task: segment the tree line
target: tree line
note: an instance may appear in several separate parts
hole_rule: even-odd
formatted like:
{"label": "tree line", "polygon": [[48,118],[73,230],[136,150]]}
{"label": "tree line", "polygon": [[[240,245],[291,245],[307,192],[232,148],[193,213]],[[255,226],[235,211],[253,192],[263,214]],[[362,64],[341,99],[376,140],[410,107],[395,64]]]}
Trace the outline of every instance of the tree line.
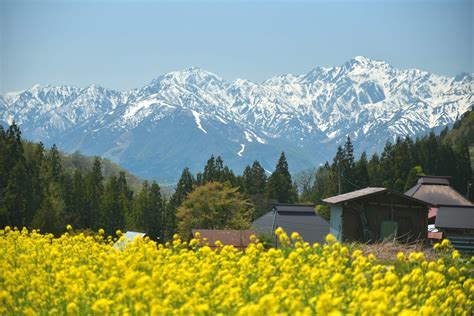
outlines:
{"label": "tree line", "polygon": [[[188,168],[184,169],[174,192],[169,198],[165,198],[158,183],[154,182],[144,181],[140,190],[132,191],[123,170],[106,178],[103,171],[103,166],[99,157],[95,157],[93,166],[87,170],[78,166],[74,168],[65,168],[61,160],[62,155],[56,146],[46,149],[42,143],[36,144],[28,143],[22,140],[20,128],[14,123],[6,129],[0,126],[0,227],[9,226],[38,228],[45,232],[60,234],[69,223],[77,230],[96,230],[102,227],[108,234],[113,234],[117,229],[143,231],[154,239],[169,240],[179,229],[179,223],[183,227],[222,228],[247,227],[251,220],[267,211],[270,204],[276,202],[294,202],[298,199],[296,187],[292,181],[284,153],[283,152],[272,175],[268,176],[258,161],[246,167],[242,175],[236,176],[224,163],[221,157],[212,156],[204,167],[203,171],[193,175]],[[180,217],[178,210],[184,203],[185,207],[203,207],[195,200],[187,201],[188,195],[200,188],[196,195],[208,199],[210,194],[215,196],[211,208],[219,205],[220,211],[210,210],[215,218],[209,221],[193,222],[197,217],[192,212],[187,214],[184,207]],[[230,210],[235,210],[232,216],[222,216]],[[244,204],[245,216],[239,215]]]}
{"label": "tree line", "polygon": [[[400,192],[405,192],[417,183],[418,175],[434,175],[451,176],[450,185],[460,193],[472,201],[474,199],[473,178],[469,152],[469,142],[468,138],[462,138],[455,144],[445,140],[448,133],[447,129],[437,136],[432,132],[421,138],[413,140],[409,137],[396,139],[395,143],[387,142],[381,154],[374,153],[369,159],[364,151],[357,161],[354,156],[354,149],[349,136],[344,145],[338,147],[336,154],[331,163],[327,162],[315,171],[309,171],[301,173],[297,180],[301,190],[300,201],[309,201],[319,205],[324,198],[368,187],[384,187],[393,189]],[[327,216],[327,208],[321,207],[322,214]]]}
{"label": "tree line", "polygon": [[[27,143],[21,139],[21,131],[14,122],[7,130],[0,127],[0,227],[10,226],[39,228],[46,232],[61,233],[69,223],[77,229],[102,229],[112,235],[117,229],[141,231],[160,241],[170,240],[177,231],[186,237],[193,228],[226,229],[240,229],[249,227],[251,221],[269,211],[273,203],[308,203],[319,204],[316,211],[328,219],[328,208],[321,205],[321,200],[327,197],[368,187],[385,187],[404,192],[416,183],[418,174],[443,175],[452,176],[451,184],[457,191],[473,200],[472,172],[469,153],[473,140],[460,135],[471,135],[472,129],[469,133],[456,130],[456,142],[452,142],[452,131],[446,129],[439,135],[431,133],[419,139],[399,138],[393,143],[387,142],[381,154],[374,154],[369,158],[365,152],[356,160],[350,136],[343,145],[339,146],[332,162],[327,162],[315,170],[304,171],[292,179],[285,154],[282,153],[272,173],[268,174],[258,161],[246,166],[241,175],[236,175],[219,156],[211,156],[201,172],[193,175],[187,167],[182,172],[173,194],[168,197],[163,196],[161,187],[155,182],[143,181],[140,189],[132,190],[123,171],[105,177],[101,160],[96,156],[92,168],[64,168],[58,148],[45,149],[43,145]],[[467,126],[466,120],[454,126]],[[474,115],[471,120],[468,126],[472,126]]]}

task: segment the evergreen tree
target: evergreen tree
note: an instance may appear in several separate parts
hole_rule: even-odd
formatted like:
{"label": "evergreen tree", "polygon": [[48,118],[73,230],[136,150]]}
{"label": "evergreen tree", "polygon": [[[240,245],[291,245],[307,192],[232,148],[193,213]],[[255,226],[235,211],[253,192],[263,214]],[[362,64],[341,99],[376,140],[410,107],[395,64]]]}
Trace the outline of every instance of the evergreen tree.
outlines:
{"label": "evergreen tree", "polygon": [[164,240],[168,240],[171,239],[176,230],[176,213],[177,209],[182,203],[188,194],[192,191],[196,181],[191,173],[188,168],[185,168],[182,173],[180,178],[177,184],[176,189],[166,206],[164,220],[164,226],[165,230],[163,234]]}
{"label": "evergreen tree", "polygon": [[24,161],[20,159],[10,172],[8,181],[3,198],[3,212],[9,225],[15,226],[20,228],[30,224],[27,219],[32,217],[32,210],[29,209],[30,194],[31,190],[30,181]]}
{"label": "evergreen tree", "polygon": [[123,229],[125,225],[125,211],[122,207],[122,204],[120,200],[120,195],[121,195],[119,183],[117,177],[114,175],[109,178],[106,184],[100,203],[100,214],[99,221],[100,225],[107,233],[112,234],[119,229]]}
{"label": "evergreen tree", "polygon": [[417,181],[418,175],[422,175],[424,174],[422,169],[421,166],[417,165],[411,169],[407,177],[405,185],[403,191],[405,192],[407,191],[415,185],[416,185]]}
{"label": "evergreen tree", "polygon": [[56,146],[57,145],[53,145],[49,152],[47,156],[47,162],[49,174],[48,174],[50,178],[54,181],[59,182],[62,171],[62,165],[61,161],[60,154]]}
{"label": "evergreen tree", "polygon": [[354,180],[357,185],[360,189],[368,187],[370,183],[369,175],[368,166],[367,156],[365,152],[363,152],[359,160],[355,163],[354,176]]}
{"label": "evergreen tree", "polygon": [[33,218],[32,225],[35,228],[39,228],[43,232],[52,233],[58,236],[65,228],[66,224],[64,221],[64,211],[65,205],[63,200],[61,196],[61,187],[58,183],[50,182],[45,189],[45,193],[40,207]]}
{"label": "evergreen tree", "polygon": [[85,194],[87,203],[86,208],[87,213],[85,215],[84,222],[87,227],[94,229],[99,229],[99,221],[100,207],[102,195],[104,191],[102,168],[100,159],[97,156],[94,161],[93,167],[91,171],[86,175],[85,184]]}
{"label": "evergreen tree", "polygon": [[144,227],[145,231],[150,238],[154,240],[164,240],[164,234],[165,230],[164,225],[164,206],[159,185],[155,182],[153,182],[149,189],[148,195],[149,195],[147,207],[143,211],[144,223]]}
{"label": "evergreen tree", "polygon": [[273,200],[280,203],[294,203],[297,199],[297,193],[294,188],[292,181],[291,176],[288,170],[288,164],[284,152],[282,152],[274,172],[272,174],[268,179],[267,190],[268,197]]}
{"label": "evergreen tree", "polygon": [[86,200],[85,193],[85,185],[84,178],[80,170],[76,169],[74,172],[72,183],[72,191],[71,212],[77,215],[77,220],[75,224],[70,224],[74,227],[81,228],[88,228],[88,218],[89,214],[88,213]]}
{"label": "evergreen tree", "polygon": [[264,169],[258,161],[254,161],[251,167],[249,166],[246,167],[243,173],[241,181],[241,192],[245,193],[250,198],[252,202],[255,206],[255,212],[252,219],[254,219],[262,215],[267,212],[270,208],[270,204],[266,196],[265,191],[267,184],[267,176]]}

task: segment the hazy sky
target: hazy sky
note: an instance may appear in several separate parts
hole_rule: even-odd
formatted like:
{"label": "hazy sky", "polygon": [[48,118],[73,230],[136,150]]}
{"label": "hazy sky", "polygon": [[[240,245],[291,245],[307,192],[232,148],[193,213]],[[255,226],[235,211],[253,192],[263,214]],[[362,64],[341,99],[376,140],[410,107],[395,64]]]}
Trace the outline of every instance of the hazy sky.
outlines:
{"label": "hazy sky", "polygon": [[305,73],[318,66],[334,66],[342,64],[353,56],[362,55],[375,59],[384,60],[399,68],[418,68],[439,74],[452,75],[462,72],[474,72],[473,1],[257,1],[42,1],[0,0],[0,93],[28,88],[35,84],[63,84],[81,86],[96,83],[109,88],[124,90],[142,86],[165,72],[197,66],[213,72],[226,79],[244,78],[258,82],[274,75],[286,73]]}

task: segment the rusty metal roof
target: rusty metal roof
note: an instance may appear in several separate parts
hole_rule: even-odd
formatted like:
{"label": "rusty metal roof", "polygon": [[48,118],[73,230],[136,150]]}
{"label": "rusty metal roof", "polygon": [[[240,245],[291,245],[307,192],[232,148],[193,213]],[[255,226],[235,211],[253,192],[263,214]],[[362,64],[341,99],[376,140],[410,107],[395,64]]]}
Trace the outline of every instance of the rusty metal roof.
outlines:
{"label": "rusty metal roof", "polygon": [[193,229],[192,234],[195,239],[196,235],[196,231],[200,233],[200,240],[206,240],[209,244],[209,246],[214,247],[216,241],[220,241],[224,245],[231,245],[238,248],[244,248],[248,246],[251,242],[250,237],[252,235],[256,235],[256,230],[219,230],[197,229]]}

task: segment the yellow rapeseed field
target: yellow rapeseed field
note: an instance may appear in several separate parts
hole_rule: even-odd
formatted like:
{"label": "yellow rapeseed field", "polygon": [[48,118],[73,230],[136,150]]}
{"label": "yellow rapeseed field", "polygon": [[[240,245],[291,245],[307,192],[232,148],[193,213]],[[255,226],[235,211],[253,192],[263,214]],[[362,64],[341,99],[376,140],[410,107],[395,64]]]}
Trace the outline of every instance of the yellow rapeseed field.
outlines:
{"label": "yellow rapeseed field", "polygon": [[44,315],[48,314],[93,315],[113,314],[120,315],[173,315],[315,315],[468,315],[472,312],[474,299],[473,260],[464,258],[451,248],[447,240],[435,247],[440,254],[438,261],[427,261],[422,253],[399,254],[392,262],[381,263],[374,255],[364,256],[360,250],[351,250],[346,246],[336,242],[330,234],[325,245],[308,245],[295,233],[289,236],[279,228],[277,233],[283,245],[282,249],[265,249],[261,243],[255,242],[243,253],[229,246],[220,247],[215,251],[196,240],[182,242],[177,236],[171,244],[162,246],[146,239],[138,239],[121,250],[114,249],[114,239],[104,236],[102,229],[95,237],[73,232],[71,227],[59,238],[33,231],[6,228],[0,231],[0,315]]}

